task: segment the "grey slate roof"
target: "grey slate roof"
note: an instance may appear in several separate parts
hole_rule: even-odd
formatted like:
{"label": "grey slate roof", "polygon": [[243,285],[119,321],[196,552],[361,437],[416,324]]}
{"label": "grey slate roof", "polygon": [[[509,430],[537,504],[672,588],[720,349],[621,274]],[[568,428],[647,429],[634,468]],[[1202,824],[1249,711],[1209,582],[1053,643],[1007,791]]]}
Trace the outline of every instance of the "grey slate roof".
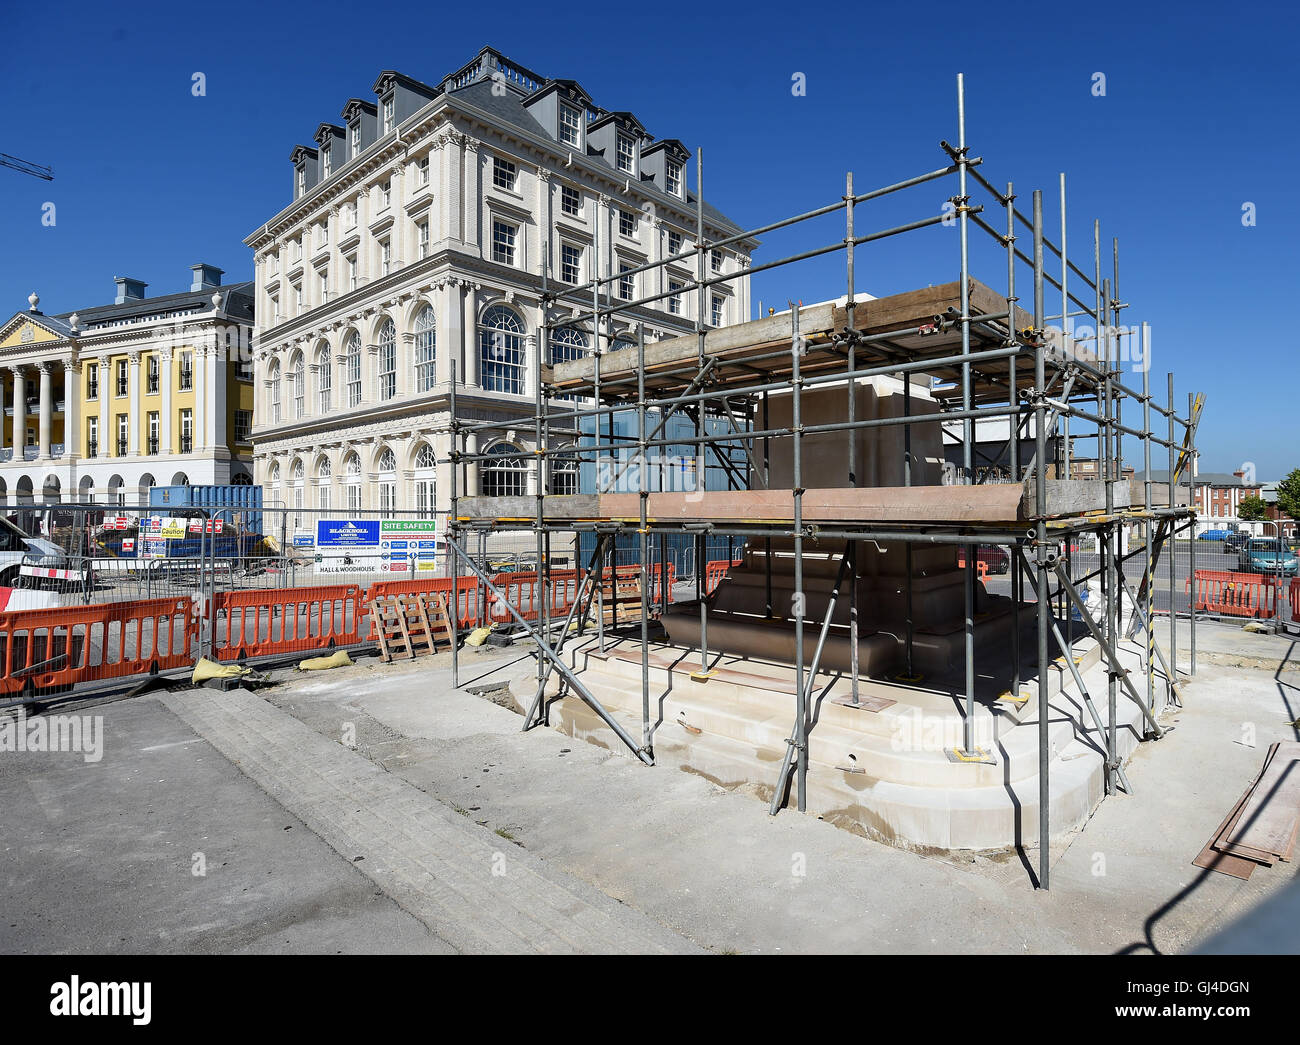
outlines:
{"label": "grey slate roof", "polygon": [[222,310],[234,320],[251,323],[253,319],[254,284],[251,280],[202,290],[149,297],[141,300],[74,310],[60,314],[57,318],[70,331],[65,319],[76,313],[80,329],[84,331],[88,325],[162,311],[179,310],[191,307],[201,311],[210,311],[213,292],[222,294]]}

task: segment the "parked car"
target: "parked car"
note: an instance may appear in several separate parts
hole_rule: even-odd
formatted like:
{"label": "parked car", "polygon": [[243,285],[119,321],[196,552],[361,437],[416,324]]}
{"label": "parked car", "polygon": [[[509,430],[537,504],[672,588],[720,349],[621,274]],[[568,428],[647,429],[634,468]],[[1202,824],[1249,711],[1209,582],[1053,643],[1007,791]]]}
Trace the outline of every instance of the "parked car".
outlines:
{"label": "parked car", "polygon": [[23,564],[53,568],[67,568],[67,558],[62,549],[50,541],[39,537],[30,537],[14,523],[6,519],[0,519],[0,587],[14,587],[18,582]]}
{"label": "parked car", "polygon": [[1004,574],[1010,571],[1010,556],[1006,549],[997,545],[980,545],[977,549],[977,561],[983,561],[987,564],[988,572],[996,574]]}
{"label": "parked car", "polygon": [[1198,535],[1197,540],[1204,541],[1224,541],[1234,532],[1226,529],[1215,529],[1213,530],[1207,530]]}
{"label": "parked car", "polygon": [[1249,535],[1238,531],[1233,531],[1225,538],[1223,549],[1224,553],[1238,554],[1243,544]]}
{"label": "parked car", "polygon": [[1286,549],[1277,538],[1253,538],[1243,543],[1239,552],[1238,567],[1240,572],[1262,573],[1277,576],[1297,576],[1298,560],[1296,554]]}

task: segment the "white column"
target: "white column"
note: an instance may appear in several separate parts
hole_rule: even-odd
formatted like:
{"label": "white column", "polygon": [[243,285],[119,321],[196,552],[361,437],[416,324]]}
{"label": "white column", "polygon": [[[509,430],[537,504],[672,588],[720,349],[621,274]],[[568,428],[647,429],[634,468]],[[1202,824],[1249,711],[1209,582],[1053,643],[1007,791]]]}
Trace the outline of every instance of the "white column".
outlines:
{"label": "white column", "polygon": [[537,333],[525,334],[524,341],[524,374],[520,384],[521,394],[531,396],[536,391],[531,387],[534,380],[534,368],[536,364],[539,340]]}
{"label": "white column", "polygon": [[4,371],[0,371],[0,449],[5,448],[3,428],[3,420],[5,416],[5,384],[3,378]]}
{"label": "white column", "polygon": [[553,227],[551,215],[551,173],[543,168],[537,168],[537,227],[540,233],[537,244],[533,252],[536,258],[530,259],[530,270],[541,274],[545,266],[552,264],[557,252],[557,246],[553,241]]}
{"label": "white column", "polygon": [[481,200],[482,196],[480,184],[481,174],[481,142],[467,137],[465,141],[465,160],[464,183],[462,196],[463,238],[466,244],[479,246],[482,254],[482,239],[479,232]]}
{"label": "white column", "polygon": [[174,453],[172,437],[172,391],[173,357],[171,351],[159,352],[159,373],[161,401],[159,423],[159,453],[165,455]]}
{"label": "white column", "polygon": [[436,190],[441,192],[441,233],[444,238],[463,242],[463,228],[461,220],[463,169],[463,136],[454,132],[447,136],[439,153],[442,175]]}
{"label": "white column", "polygon": [[40,395],[39,404],[39,458],[47,461],[51,456],[51,440],[53,407],[52,396],[52,363],[48,361],[38,362]]}
{"label": "white column", "polygon": [[477,332],[477,285],[472,283],[462,283],[463,299],[462,313],[463,319],[465,370],[464,384],[471,387],[479,388],[481,378]]}
{"label": "white column", "polygon": [[108,457],[113,451],[113,440],[115,436],[111,429],[111,394],[112,390],[111,357],[103,354],[98,360],[99,423],[97,456]]}
{"label": "white column", "polygon": [[80,385],[81,363],[70,360],[64,360],[64,436],[65,456],[80,457],[82,453],[80,442],[80,414],[82,407],[82,398]]}
{"label": "white column", "polygon": [[397,348],[396,397],[403,397],[412,393],[416,386],[414,378],[414,333],[409,331],[403,331],[397,334]]}
{"label": "white column", "polygon": [[[203,345],[197,344],[192,348],[194,359],[194,396],[193,447],[197,453],[205,446],[205,438],[210,392],[208,387]],[[264,365],[259,373],[264,376],[267,368],[263,357]],[[270,423],[270,417],[262,417],[263,423]],[[259,372],[255,362],[255,375]],[[261,407],[264,400],[256,406]],[[259,386],[255,381],[255,389]],[[258,415],[262,411],[257,409]]]}
{"label": "white column", "polygon": [[140,356],[138,352],[132,352],[128,357],[128,390],[129,394],[128,449],[128,456],[139,456],[141,443],[140,398],[139,380],[140,376]]}
{"label": "white column", "polygon": [[463,301],[457,280],[448,280],[436,288],[438,292],[436,308],[437,336],[435,362],[437,383],[442,384],[450,381],[452,359],[456,360],[457,383],[462,384],[465,379],[462,348],[464,344],[462,309]]}
{"label": "white column", "polygon": [[[464,489],[458,491],[458,496],[477,496],[479,492],[479,480],[480,462],[476,460],[466,462]],[[477,454],[479,450],[480,440],[478,432],[468,432],[466,436],[465,454]]]}
{"label": "white column", "polygon": [[208,345],[205,366],[207,373],[207,386],[206,393],[209,403],[207,448],[211,450],[227,446],[227,373],[225,357],[220,347],[220,340],[214,336],[214,343]]}
{"label": "white column", "polygon": [[15,390],[14,403],[13,431],[14,445],[14,460],[23,461],[26,444],[26,390],[25,367],[16,367],[12,369]]}
{"label": "white column", "polygon": [[[345,352],[334,355],[335,373],[332,384],[331,397],[335,408],[339,410],[346,410],[350,408],[349,403],[347,385],[347,356]],[[334,472],[335,477],[342,473]]]}

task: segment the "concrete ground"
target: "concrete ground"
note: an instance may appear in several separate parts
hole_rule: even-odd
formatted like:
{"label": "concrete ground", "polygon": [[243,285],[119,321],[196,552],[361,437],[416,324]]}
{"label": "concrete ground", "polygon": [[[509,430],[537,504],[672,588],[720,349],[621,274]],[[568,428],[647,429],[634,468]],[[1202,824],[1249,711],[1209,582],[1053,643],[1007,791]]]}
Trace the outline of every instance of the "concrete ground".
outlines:
{"label": "concrete ground", "polygon": [[[152,697],[100,706],[110,741],[98,766],[75,759],[33,764],[0,757],[0,799],[7,809],[3,850],[8,901],[0,933],[0,950],[474,950],[464,931],[475,919],[468,901],[421,892],[419,873],[387,874],[382,855],[355,864],[340,848],[366,836],[376,849],[400,840],[389,870],[423,842],[415,828],[452,832],[467,860],[494,848],[525,861],[534,903],[548,898],[547,881],[601,934],[586,949],[704,949],[726,953],[858,952],[931,953],[1177,952],[1198,946],[1297,879],[1293,864],[1257,869],[1248,883],[1195,868],[1190,863],[1257,772],[1270,742],[1295,738],[1300,678],[1203,662],[1166,739],[1141,746],[1127,770],[1136,794],[1105,799],[1083,831],[1055,845],[1051,891],[1033,889],[1037,854],[919,856],[878,844],[789,810],[772,819],[760,801],[685,773],[647,766],[542,728],[521,735],[519,715],[467,690],[508,682],[516,693],[531,692],[534,664],[516,649],[462,654],[461,689],[451,687],[448,655],[391,666],[367,659],[350,668],[307,675],[277,673],[279,684],[254,696],[183,691],[165,698],[186,721],[244,767],[243,775]],[[527,918],[519,893],[477,901],[506,932],[512,918]],[[356,815],[321,811],[330,786],[356,798]],[[1299,929],[1258,938],[1260,948],[1300,951]],[[208,878],[192,880],[189,860],[197,849],[208,854]],[[298,750],[301,767],[277,764],[272,734],[283,752]],[[363,836],[375,818],[394,827]],[[395,818],[393,802],[412,816],[411,825]]]}

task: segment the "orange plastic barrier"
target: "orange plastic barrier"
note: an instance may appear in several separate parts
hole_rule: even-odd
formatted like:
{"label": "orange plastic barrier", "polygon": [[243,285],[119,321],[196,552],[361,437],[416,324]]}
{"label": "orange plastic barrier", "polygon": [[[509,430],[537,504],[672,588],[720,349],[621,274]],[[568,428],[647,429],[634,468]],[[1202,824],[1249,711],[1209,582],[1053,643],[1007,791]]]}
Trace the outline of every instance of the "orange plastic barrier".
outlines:
{"label": "orange plastic barrier", "polygon": [[[984,580],[988,578],[989,568],[987,562],[983,560],[977,559],[976,564],[977,574],[980,580]],[[964,556],[959,555],[957,565],[959,569],[964,569],[966,565]]]}
{"label": "orange plastic barrier", "polygon": [[76,684],[186,667],[193,661],[189,647],[197,636],[198,618],[190,598],[168,598],[116,603],[0,612],[0,641],[3,671],[0,675],[0,693],[19,692],[29,685],[37,689],[70,688]]}
{"label": "orange plastic barrier", "polygon": [[707,562],[705,566],[705,595],[711,595],[733,566],[741,565],[743,558],[732,560],[719,560]]}
{"label": "orange plastic barrier", "polygon": [[[491,581],[526,621],[540,620],[541,604],[538,595],[538,574],[533,571],[497,574]],[[566,615],[576,600],[584,574],[574,570],[555,570],[548,574],[547,616],[553,621]],[[635,580],[642,576],[642,568],[636,564],[614,567],[615,583]],[[492,620],[502,622],[513,621],[513,617],[495,596],[489,596],[489,613]],[[661,579],[659,567],[651,566],[651,599],[658,602]],[[671,562],[667,568],[669,589],[667,601],[671,602],[671,588],[675,581],[675,570]],[[606,581],[606,595],[610,593],[608,575]]]}
{"label": "orange plastic barrier", "polygon": [[214,614],[218,616],[224,611],[226,618],[226,639],[215,652],[220,661],[277,654],[316,651],[359,644],[363,641],[361,629],[367,606],[362,589],[354,584],[328,586],[217,592],[213,601]]}
{"label": "orange plastic barrier", "polygon": [[[1276,616],[1281,583],[1279,579],[1263,575],[1230,571],[1196,570],[1194,575],[1195,593],[1192,603],[1195,610],[1226,615],[1268,619]],[[1188,579],[1184,590],[1191,592],[1193,579]]]}
{"label": "orange plastic barrier", "polygon": [[1291,580],[1289,588],[1289,598],[1291,614],[1291,618],[1293,622],[1300,622],[1300,575]]}

